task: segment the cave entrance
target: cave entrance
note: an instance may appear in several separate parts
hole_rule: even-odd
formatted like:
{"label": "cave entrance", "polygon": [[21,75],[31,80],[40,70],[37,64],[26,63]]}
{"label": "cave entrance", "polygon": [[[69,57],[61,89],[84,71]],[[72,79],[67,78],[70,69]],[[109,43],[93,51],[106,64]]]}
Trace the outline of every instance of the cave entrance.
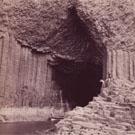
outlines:
{"label": "cave entrance", "polygon": [[[105,79],[106,75],[106,56],[107,56],[105,47],[103,47],[102,42],[96,42],[98,36],[95,38],[91,32],[91,31],[87,26],[79,17],[75,8],[76,7],[71,7],[69,10],[68,18],[61,28],[59,34],[53,37],[54,41],[50,43],[53,44],[53,49],[57,51],[58,47],[59,48],[58,52],[62,55],[60,56],[56,56],[55,58],[55,62],[59,64],[54,65],[54,74],[55,78],[54,79],[58,87],[62,94],[62,98],[63,102],[70,104],[70,108],[74,108],[76,106],[83,106],[87,105],[89,101],[92,101],[93,97],[98,95],[100,92],[101,87],[100,80],[101,79]],[[71,56],[68,59],[67,56]]]}
{"label": "cave entrance", "polygon": [[68,104],[70,107],[72,109],[77,106],[81,106],[82,107],[87,105],[89,101],[92,101],[93,97],[98,95],[100,93],[101,85],[99,81],[100,81],[101,78],[102,80],[103,68],[102,64],[88,63],[79,63],[81,62],[76,63],[67,61],[64,61],[64,62],[54,68],[55,74],[55,80],[58,86],[59,86],[59,90],[61,90],[62,94],[62,99],[64,103],[68,103]]}

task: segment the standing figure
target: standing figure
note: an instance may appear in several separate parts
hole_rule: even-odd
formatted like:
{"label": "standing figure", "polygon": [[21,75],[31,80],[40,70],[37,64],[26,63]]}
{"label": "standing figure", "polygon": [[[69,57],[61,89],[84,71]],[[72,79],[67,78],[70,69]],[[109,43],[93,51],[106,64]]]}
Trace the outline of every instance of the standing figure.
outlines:
{"label": "standing figure", "polygon": [[111,79],[112,77],[110,73],[108,71],[108,78],[106,80],[106,87],[110,86]]}

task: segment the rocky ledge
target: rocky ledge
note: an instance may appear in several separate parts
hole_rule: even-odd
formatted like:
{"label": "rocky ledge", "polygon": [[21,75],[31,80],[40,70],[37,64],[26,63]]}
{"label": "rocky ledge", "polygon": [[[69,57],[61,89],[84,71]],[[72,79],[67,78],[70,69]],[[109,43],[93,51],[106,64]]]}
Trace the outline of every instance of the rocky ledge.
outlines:
{"label": "rocky ledge", "polygon": [[64,119],[61,121],[56,125],[58,130],[57,134],[60,135],[134,135],[135,133],[135,104],[134,106],[135,101],[134,94],[135,86],[133,83],[129,82],[124,82],[120,80],[115,81],[113,80],[108,87],[104,88],[102,94],[99,96],[94,98],[92,102],[90,102],[87,106],[83,108],[81,107],[77,107],[72,111],[67,113]]}

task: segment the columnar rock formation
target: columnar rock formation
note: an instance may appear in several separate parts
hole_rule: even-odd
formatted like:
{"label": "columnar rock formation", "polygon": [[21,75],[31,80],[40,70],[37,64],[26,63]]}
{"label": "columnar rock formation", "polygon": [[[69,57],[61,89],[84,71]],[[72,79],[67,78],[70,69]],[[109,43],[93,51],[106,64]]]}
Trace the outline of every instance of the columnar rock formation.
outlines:
{"label": "columnar rock formation", "polygon": [[[53,87],[52,84],[53,83],[52,78],[52,73],[51,68],[48,64],[47,62],[49,58],[49,54],[44,54],[36,52],[36,53],[32,52],[32,49],[27,47],[23,47],[16,42],[13,36],[8,34],[3,35],[0,40],[0,97],[1,105],[8,106],[39,106],[50,105],[54,103],[55,103],[56,99],[53,99],[53,97],[57,98],[57,96],[55,96],[55,91]],[[53,89],[54,90],[52,93],[51,89]]]}
{"label": "columnar rock formation", "polygon": [[[75,65],[75,63],[79,63],[80,67],[75,66],[73,71],[77,72],[85,67],[89,62],[99,64],[101,65],[102,61],[102,53],[103,48],[98,46],[89,34],[85,25],[78,16],[76,9],[72,4],[72,2],[65,0],[46,1],[38,0],[40,1],[26,0],[28,1],[21,0],[17,0],[9,1],[5,0],[1,1],[0,18],[1,22],[0,27],[0,105],[4,107],[5,106],[51,106],[49,105],[57,106],[57,104],[60,104],[61,96],[60,88],[56,82],[58,80],[53,80],[53,70],[48,61],[52,62],[52,65],[56,65],[61,64],[60,68],[68,68],[72,70],[71,64],[68,64],[69,67],[67,67],[59,61],[66,61],[70,63],[70,61]],[[80,70],[75,71],[76,67]],[[84,62],[84,64],[80,63]]]}
{"label": "columnar rock formation", "polygon": [[[15,107],[26,106],[32,107],[55,106],[60,106],[60,93],[59,89],[55,83],[52,79],[52,67],[48,64],[48,60],[50,60],[50,48],[46,47],[42,49],[38,48],[45,44],[45,41],[50,35],[53,29],[55,32],[58,26],[59,27],[60,20],[64,20],[64,6],[66,6],[66,1],[60,3],[60,1],[50,1],[42,2],[41,6],[39,1],[27,1],[19,0],[21,1],[15,0],[11,1],[5,0],[0,2],[0,107]],[[59,6],[63,6],[62,10]],[[49,20],[52,20],[51,24]],[[30,34],[35,34],[34,36]],[[53,9],[56,7],[57,9]],[[61,10],[57,10],[58,8]],[[26,40],[30,40],[27,42]]]}
{"label": "columnar rock formation", "polygon": [[107,49],[107,73],[110,73],[114,79],[116,79],[129,80],[133,82],[135,79],[135,72],[134,74],[135,68],[135,52],[133,51],[129,51],[118,49],[117,50],[113,49]]}
{"label": "columnar rock formation", "polygon": [[105,71],[104,71],[106,75],[106,71],[112,74],[113,78],[117,78],[122,79],[129,80],[133,81],[134,75],[134,56],[135,50],[134,46],[135,42],[134,35],[135,37],[135,31],[134,26],[135,28],[134,14],[134,10],[135,4],[133,0],[127,0],[121,1],[123,0],[116,1],[112,0],[108,1],[104,1],[96,0],[95,1],[91,0],[77,0],[76,3],[76,8],[78,12],[79,17],[84,21],[96,42],[100,45],[102,46],[102,45],[106,46],[107,50],[107,57],[105,57],[107,65],[104,67]]}

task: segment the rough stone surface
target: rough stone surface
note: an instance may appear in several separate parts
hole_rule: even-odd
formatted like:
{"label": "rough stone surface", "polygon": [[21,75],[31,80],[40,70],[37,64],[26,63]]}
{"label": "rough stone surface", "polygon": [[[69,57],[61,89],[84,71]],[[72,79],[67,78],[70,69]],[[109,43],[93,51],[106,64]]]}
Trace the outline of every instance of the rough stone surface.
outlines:
{"label": "rough stone surface", "polygon": [[135,40],[134,38],[135,34],[135,19],[134,21],[135,15],[134,13],[135,9],[135,4],[134,0],[117,0],[119,1],[111,0],[93,0],[77,0],[77,4],[76,9],[77,7],[78,14],[80,17],[87,25],[93,36],[96,40],[97,42],[98,40],[100,45],[102,43],[105,45],[112,48],[131,50],[133,51],[134,50]]}
{"label": "rough stone surface", "polygon": [[66,56],[68,55],[73,58],[79,60],[86,59],[86,60],[90,57],[96,56],[100,57],[99,56],[102,51],[98,51],[93,54],[93,51],[87,51],[96,47],[91,44],[95,44],[97,43],[93,40],[91,35],[89,34],[88,29],[84,22],[78,17],[78,12],[74,6],[73,8],[74,2],[73,1],[65,0],[64,1],[60,0],[46,0],[48,1],[40,0],[37,1],[33,0],[25,0],[27,1],[21,0],[17,1],[17,0],[10,1],[4,0],[1,5],[2,9],[2,14],[5,27],[6,29],[8,26],[8,30],[11,30],[14,35],[16,40],[22,45],[34,48],[44,52],[44,50],[49,49],[56,52]]}
{"label": "rough stone surface", "polygon": [[3,106],[11,107],[16,106],[29,106],[33,107],[40,106],[42,107],[46,105],[51,105],[57,101],[58,96],[54,96],[56,91],[51,92],[52,89],[55,89],[52,87],[54,82],[52,80],[52,73],[51,68],[47,63],[49,56],[48,54],[32,53],[31,49],[27,47],[22,47],[15,41],[13,36],[9,36],[7,33],[1,40],[1,58],[0,65],[1,63],[0,72],[0,105]]}
{"label": "rough stone surface", "polygon": [[77,107],[72,111],[66,114],[65,119],[61,121],[56,125],[58,130],[57,135],[66,135],[70,134],[75,135],[122,135],[134,135],[135,133],[135,124],[134,117],[135,109],[134,102],[135,104],[134,96],[135,84],[128,82],[129,83],[124,83],[120,80],[111,80],[109,87],[103,88],[103,93],[99,96],[94,98],[92,102],[90,102],[87,106],[83,108],[81,107]]}

